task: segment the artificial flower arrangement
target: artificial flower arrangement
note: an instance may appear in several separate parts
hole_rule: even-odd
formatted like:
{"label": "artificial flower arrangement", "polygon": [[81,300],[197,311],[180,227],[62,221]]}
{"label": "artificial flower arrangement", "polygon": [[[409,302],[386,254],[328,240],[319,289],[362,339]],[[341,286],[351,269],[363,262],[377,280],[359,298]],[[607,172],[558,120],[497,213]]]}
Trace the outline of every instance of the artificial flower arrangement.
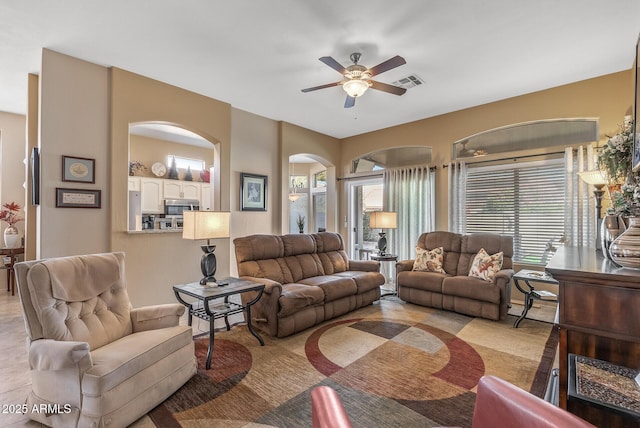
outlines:
{"label": "artificial flower arrangement", "polygon": [[625,116],[623,124],[620,127],[619,133],[613,136],[609,137],[607,143],[603,147],[598,157],[598,161],[599,169],[604,172],[610,184],[621,184],[628,181],[632,175],[633,132],[633,120],[631,116]]}
{"label": "artificial flower arrangement", "polygon": [[0,220],[6,221],[9,225],[13,225],[18,222],[24,220],[18,214],[21,209],[20,205],[14,202],[13,202],[3,204],[3,208],[0,212]]}
{"label": "artificial flower arrangement", "polygon": [[618,134],[609,137],[598,156],[599,169],[603,172],[609,181],[610,187],[617,187],[610,191],[611,205],[607,210],[607,214],[612,214],[626,217],[640,214],[640,176],[632,171],[633,141],[633,134],[634,124],[631,116],[625,116]]}

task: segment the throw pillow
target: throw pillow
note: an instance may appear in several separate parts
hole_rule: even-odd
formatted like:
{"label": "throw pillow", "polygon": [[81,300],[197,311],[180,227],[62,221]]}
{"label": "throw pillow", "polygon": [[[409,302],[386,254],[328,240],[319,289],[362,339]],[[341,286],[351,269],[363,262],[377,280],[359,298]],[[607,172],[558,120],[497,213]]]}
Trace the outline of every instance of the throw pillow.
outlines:
{"label": "throw pillow", "polygon": [[447,273],[442,269],[444,252],[443,247],[439,247],[432,250],[427,250],[420,247],[416,247],[416,256],[412,271],[426,271],[430,272]]}
{"label": "throw pillow", "polygon": [[503,252],[495,253],[497,254],[490,255],[482,248],[475,257],[474,259],[468,276],[479,278],[488,281],[492,281],[495,275],[502,269],[503,261]]}

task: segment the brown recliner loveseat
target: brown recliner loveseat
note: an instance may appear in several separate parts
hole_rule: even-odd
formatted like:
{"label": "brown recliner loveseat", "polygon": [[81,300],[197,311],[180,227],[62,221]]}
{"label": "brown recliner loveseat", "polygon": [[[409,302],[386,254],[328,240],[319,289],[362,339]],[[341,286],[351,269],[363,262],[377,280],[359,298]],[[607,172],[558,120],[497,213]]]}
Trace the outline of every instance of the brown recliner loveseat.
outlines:
{"label": "brown recliner loveseat", "polygon": [[[444,251],[442,267],[445,273],[422,271],[413,271],[414,260],[399,261],[396,265],[398,296],[404,301],[424,306],[454,311],[462,314],[496,320],[502,320],[506,317],[510,303],[511,293],[510,282],[514,273],[512,261],[513,251],[513,237],[489,233],[477,233],[465,235],[442,231],[422,233],[416,246],[429,251],[441,247]],[[468,276],[475,257],[482,248],[489,254],[503,252],[502,270],[496,273],[491,281]]]}
{"label": "brown recliner loveseat", "polygon": [[[251,310],[252,324],[270,336],[285,337],[320,323],[373,303],[380,298],[380,286],[386,281],[380,271],[380,263],[375,261],[350,261],[345,251],[342,236],[336,233],[322,232],[314,234],[282,235],[253,235],[234,239],[238,273],[240,278],[266,284],[263,295]],[[255,298],[254,292],[241,295],[244,302]]]}

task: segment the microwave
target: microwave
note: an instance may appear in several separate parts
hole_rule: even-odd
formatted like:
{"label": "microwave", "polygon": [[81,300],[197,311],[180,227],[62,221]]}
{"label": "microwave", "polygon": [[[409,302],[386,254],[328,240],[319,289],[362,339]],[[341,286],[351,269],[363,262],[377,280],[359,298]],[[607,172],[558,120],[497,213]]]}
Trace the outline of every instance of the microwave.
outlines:
{"label": "microwave", "polygon": [[200,204],[199,200],[189,199],[164,199],[164,212],[165,216],[182,216],[184,211],[196,211],[200,209]]}

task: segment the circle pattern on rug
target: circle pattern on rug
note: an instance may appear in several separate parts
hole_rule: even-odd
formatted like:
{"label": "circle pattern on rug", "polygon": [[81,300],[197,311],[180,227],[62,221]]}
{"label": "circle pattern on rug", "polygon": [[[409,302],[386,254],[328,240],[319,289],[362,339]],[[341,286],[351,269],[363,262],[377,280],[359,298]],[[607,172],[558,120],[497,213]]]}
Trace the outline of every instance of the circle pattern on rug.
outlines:
{"label": "circle pattern on rug", "polygon": [[[485,366],[482,358],[474,348],[464,341],[452,334],[428,325],[419,323],[406,324],[398,321],[383,321],[352,319],[329,324],[315,331],[306,341],[305,350],[308,360],[318,371],[345,386],[365,392],[399,400],[428,400],[445,399],[463,394],[474,388],[485,371]],[[375,336],[376,346],[344,367],[332,360],[322,348],[331,346],[329,339],[323,346],[323,336],[328,335],[338,328],[352,328]],[[367,336],[357,334],[353,346],[355,355]],[[419,342],[423,346],[410,346],[402,339],[406,335],[411,335],[411,342]],[[341,344],[342,353],[346,344]]]}

